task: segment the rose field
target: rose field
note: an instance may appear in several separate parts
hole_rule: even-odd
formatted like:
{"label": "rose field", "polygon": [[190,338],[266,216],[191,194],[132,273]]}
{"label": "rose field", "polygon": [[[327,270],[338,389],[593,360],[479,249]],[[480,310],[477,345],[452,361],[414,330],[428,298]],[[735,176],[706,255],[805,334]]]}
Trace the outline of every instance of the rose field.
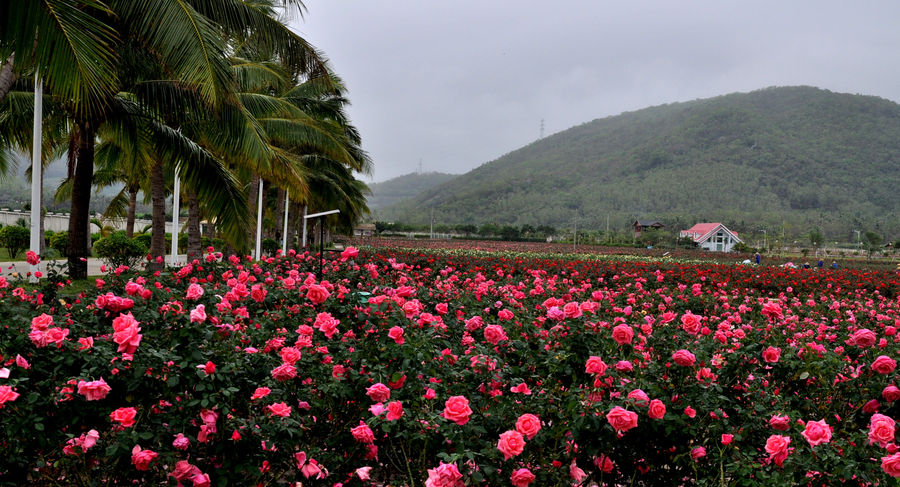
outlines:
{"label": "rose field", "polygon": [[331,486],[899,485],[900,465],[895,423],[900,414],[896,361],[900,358],[900,280],[896,272],[845,269],[820,271],[641,257],[365,247],[329,254],[320,280],[318,255],[296,253],[257,261],[211,252],[187,265],[154,275],[122,268],[109,271],[90,290],[74,294],[52,275],[37,287],[0,280],[0,485],[318,485]]}

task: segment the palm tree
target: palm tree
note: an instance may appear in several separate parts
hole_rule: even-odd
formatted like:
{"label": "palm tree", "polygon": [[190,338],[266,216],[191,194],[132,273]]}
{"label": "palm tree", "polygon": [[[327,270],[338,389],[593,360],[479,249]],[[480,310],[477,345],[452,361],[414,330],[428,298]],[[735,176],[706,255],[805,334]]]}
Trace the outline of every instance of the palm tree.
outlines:
{"label": "palm tree", "polygon": [[84,112],[102,110],[102,106],[92,102],[104,98],[114,91],[116,82],[115,69],[115,54],[116,34],[110,26],[110,8],[100,0],[34,0],[30,1],[8,1],[0,3],[0,59],[4,59],[0,71],[0,102],[6,97],[16,79],[23,74],[31,74],[37,66],[49,93],[58,98],[70,100]]}

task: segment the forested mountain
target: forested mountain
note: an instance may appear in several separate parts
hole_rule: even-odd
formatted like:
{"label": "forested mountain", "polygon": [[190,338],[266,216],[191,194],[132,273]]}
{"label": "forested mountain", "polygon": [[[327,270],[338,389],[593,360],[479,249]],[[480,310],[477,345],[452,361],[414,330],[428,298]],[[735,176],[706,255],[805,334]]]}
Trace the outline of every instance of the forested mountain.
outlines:
{"label": "forested mountain", "polygon": [[382,212],[386,218],[411,223],[425,223],[434,207],[435,221],[447,224],[487,223],[571,226],[577,216],[579,228],[604,230],[608,218],[618,229],[637,218],[662,220],[669,228],[686,227],[697,221],[722,221],[742,231],[782,231],[785,226],[799,234],[817,228],[829,239],[843,239],[855,229],[875,231],[890,239],[898,230],[900,167],[900,105],[878,97],[843,94],[810,87],[781,87],[648,108],[592,121],[536,141]]}
{"label": "forested mountain", "polygon": [[367,198],[368,207],[377,215],[377,210],[391,205],[404,199],[411,198],[427,190],[456,178],[458,175],[435,172],[427,173],[411,173],[378,183],[368,184],[372,194]]}

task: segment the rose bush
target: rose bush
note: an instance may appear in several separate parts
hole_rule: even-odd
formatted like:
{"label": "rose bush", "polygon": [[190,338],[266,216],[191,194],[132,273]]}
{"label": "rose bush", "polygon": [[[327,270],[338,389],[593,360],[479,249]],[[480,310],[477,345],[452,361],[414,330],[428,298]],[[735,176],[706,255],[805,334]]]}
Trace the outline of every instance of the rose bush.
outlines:
{"label": "rose bush", "polygon": [[183,267],[151,276],[118,267],[78,296],[30,292],[0,279],[0,484],[7,485],[251,485],[301,481],[305,485],[721,485],[887,485],[900,471],[895,422],[900,400],[895,370],[900,344],[900,282],[896,274],[850,270],[818,271],[596,258],[577,260],[537,254],[361,249],[327,263],[322,281],[316,278],[317,256],[292,253],[259,261],[210,254]]}

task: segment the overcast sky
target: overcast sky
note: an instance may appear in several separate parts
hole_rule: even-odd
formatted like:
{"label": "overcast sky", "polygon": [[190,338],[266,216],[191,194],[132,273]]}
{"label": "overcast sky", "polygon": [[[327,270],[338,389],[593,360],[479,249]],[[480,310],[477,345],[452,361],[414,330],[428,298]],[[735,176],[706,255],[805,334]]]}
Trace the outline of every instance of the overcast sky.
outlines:
{"label": "overcast sky", "polygon": [[900,102],[900,1],[726,1],[656,0],[652,1],[548,0],[305,0],[306,15],[290,22],[296,31],[325,53],[350,89],[351,115],[375,164],[374,181],[381,181],[419,170],[461,174],[539,138],[543,118],[545,136],[595,119],[652,106],[774,86],[809,85],[840,92],[874,95]]}

